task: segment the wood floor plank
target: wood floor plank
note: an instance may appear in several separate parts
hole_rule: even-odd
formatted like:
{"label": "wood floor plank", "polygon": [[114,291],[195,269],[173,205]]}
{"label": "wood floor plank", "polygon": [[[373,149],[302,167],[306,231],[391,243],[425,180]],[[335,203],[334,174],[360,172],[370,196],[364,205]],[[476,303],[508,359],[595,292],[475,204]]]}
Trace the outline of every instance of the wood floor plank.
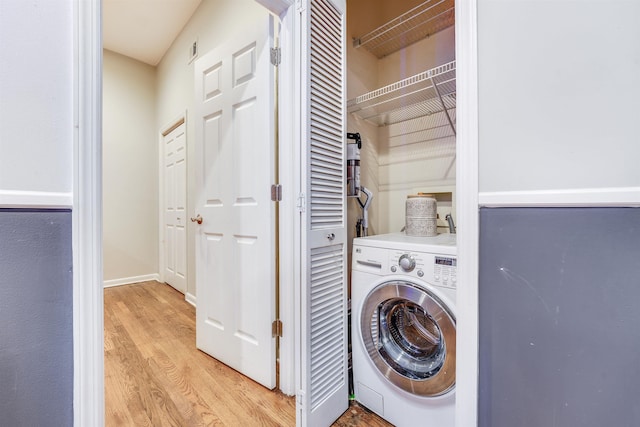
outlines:
{"label": "wood floor plank", "polygon": [[217,416],[202,399],[199,394],[193,387],[191,378],[185,374],[185,369],[176,365],[167,355],[158,350],[151,362],[159,372],[164,373],[165,388],[187,420],[189,425],[216,425],[219,421]]}
{"label": "wood floor plank", "polygon": [[[210,363],[208,356],[200,357],[191,357],[199,355],[197,350],[183,359],[180,374],[184,380],[184,384],[176,385],[184,395],[190,396],[192,406],[196,412],[200,413],[201,417],[215,421],[215,425],[224,425],[224,420],[235,416],[223,402],[218,397],[218,393],[223,389],[217,383],[216,379],[210,376],[202,369],[202,365],[206,363]],[[162,343],[160,347],[168,346],[173,351],[184,349],[181,342],[177,341],[172,342]],[[174,383],[177,382],[174,378]]]}
{"label": "wood floor plank", "polygon": [[[195,308],[185,301],[183,295],[167,285],[156,282],[144,282],[139,284],[107,288],[104,295],[105,359],[105,422],[107,427],[134,426],[271,426],[278,427],[295,426],[295,398],[267,389],[195,348]],[[365,409],[354,405],[335,423],[335,427],[387,427],[391,425]]]}
{"label": "wood floor plank", "polygon": [[[126,344],[120,341],[120,335],[127,332],[122,327],[118,327],[114,333],[114,343],[120,351],[116,352],[111,351],[105,354],[105,385],[107,389],[105,402],[107,417],[112,413],[117,414],[125,414],[121,416],[127,419],[131,419],[134,425],[148,426],[152,424],[146,414],[138,389],[138,383],[143,377],[132,376],[130,367],[128,361],[130,357],[122,357],[122,354],[135,352],[135,350],[131,350]],[[115,423],[111,425],[119,425]]]}

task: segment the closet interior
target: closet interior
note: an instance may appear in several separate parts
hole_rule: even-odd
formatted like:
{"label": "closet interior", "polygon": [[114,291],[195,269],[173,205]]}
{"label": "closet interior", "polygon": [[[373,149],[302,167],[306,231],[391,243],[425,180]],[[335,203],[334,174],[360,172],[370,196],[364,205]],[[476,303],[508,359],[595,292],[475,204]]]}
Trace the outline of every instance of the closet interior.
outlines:
{"label": "closet interior", "polygon": [[[369,235],[399,232],[403,229],[405,220],[405,202],[407,195],[421,193],[435,194],[438,204],[438,233],[446,233],[449,229],[445,218],[448,213],[455,217],[456,99],[456,77],[454,15],[454,0],[439,0],[390,2],[382,0],[347,0],[347,132],[360,134],[362,141],[360,152],[360,183],[373,193],[369,215]],[[349,203],[350,237],[356,236],[352,226],[361,212],[357,203]]]}

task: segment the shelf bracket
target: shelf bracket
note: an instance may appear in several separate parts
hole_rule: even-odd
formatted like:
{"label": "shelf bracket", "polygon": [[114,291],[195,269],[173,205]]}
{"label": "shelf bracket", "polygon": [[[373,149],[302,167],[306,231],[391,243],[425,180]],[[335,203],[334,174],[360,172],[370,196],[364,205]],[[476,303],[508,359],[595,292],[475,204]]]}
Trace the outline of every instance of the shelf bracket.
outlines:
{"label": "shelf bracket", "polygon": [[433,76],[431,76],[430,79],[434,89],[442,106],[443,110],[445,113],[450,126],[453,132],[454,136],[457,136],[456,130],[448,110],[444,102],[438,86],[434,80]]}

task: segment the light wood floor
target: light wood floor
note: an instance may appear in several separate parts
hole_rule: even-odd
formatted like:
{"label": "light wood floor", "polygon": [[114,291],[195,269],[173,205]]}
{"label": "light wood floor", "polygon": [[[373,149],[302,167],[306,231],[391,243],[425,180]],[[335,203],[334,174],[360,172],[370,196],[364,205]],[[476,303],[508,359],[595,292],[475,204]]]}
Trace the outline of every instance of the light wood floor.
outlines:
{"label": "light wood floor", "polygon": [[[184,296],[167,285],[154,282],[108,288],[104,292],[105,383],[106,426],[295,426],[295,399],[267,389],[196,349],[195,344],[195,309],[184,300]],[[339,427],[363,426],[372,427],[387,427],[391,425],[358,405],[354,405],[333,425]]]}

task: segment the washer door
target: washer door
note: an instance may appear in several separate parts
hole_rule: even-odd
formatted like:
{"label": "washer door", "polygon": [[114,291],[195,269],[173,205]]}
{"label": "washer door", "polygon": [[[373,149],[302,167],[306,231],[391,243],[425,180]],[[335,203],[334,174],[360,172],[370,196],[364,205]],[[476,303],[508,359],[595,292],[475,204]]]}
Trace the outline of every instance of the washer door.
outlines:
{"label": "washer door", "polygon": [[413,283],[402,281],[383,282],[368,294],[363,303],[360,322],[364,345],[371,359],[381,374],[394,384],[407,392],[420,396],[433,397],[443,395],[455,386],[456,336],[455,316],[442,300],[428,290]]}

